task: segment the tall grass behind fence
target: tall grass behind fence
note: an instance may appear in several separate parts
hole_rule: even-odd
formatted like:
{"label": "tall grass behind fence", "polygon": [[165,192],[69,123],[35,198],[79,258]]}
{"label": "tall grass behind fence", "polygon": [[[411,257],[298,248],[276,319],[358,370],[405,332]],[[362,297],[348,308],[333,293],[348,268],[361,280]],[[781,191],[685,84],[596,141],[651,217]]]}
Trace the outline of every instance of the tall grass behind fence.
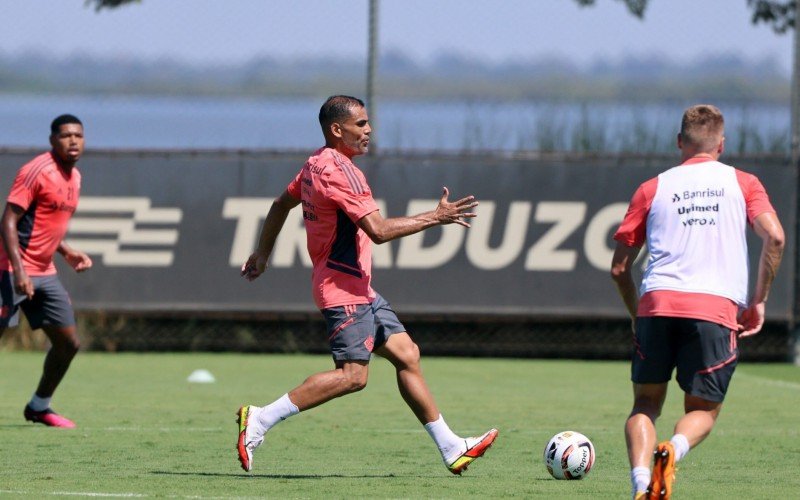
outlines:
{"label": "tall grass behind fence", "polygon": [[[256,318],[173,315],[147,316],[93,312],[78,314],[78,327],[83,350],[111,352],[165,352],[180,351],[284,353],[329,353],[324,323],[318,315],[273,315]],[[629,359],[632,335],[628,320],[577,320],[566,318],[559,320],[540,320],[520,318],[427,316],[417,317],[400,315],[405,326],[426,355],[447,356],[592,359]],[[769,322],[760,334],[740,342],[741,359],[760,361],[790,361],[790,330],[785,323]],[[42,331],[32,331],[25,322],[20,328],[8,330],[0,340],[0,351],[47,349],[48,344]]]}

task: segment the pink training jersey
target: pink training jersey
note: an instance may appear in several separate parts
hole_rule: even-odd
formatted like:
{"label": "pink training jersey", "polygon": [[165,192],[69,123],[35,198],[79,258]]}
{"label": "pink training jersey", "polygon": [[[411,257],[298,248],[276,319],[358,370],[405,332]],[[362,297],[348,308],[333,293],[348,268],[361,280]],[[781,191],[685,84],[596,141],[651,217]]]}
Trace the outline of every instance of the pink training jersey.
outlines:
{"label": "pink training jersey", "polygon": [[316,305],[321,309],[340,306],[371,303],[376,296],[371,287],[371,239],[355,224],[358,220],[378,209],[363,173],[345,156],[331,148],[322,147],[313,154],[287,188],[290,195],[301,200],[307,239],[307,248],[313,263],[312,282],[312,292]]}
{"label": "pink training jersey", "polygon": [[[67,231],[70,218],[77,208],[81,183],[81,176],[77,168],[73,167],[68,177],[60,167],[51,151],[38,156],[20,168],[10,191],[7,202],[18,206],[25,211],[17,226],[20,252],[25,271],[31,276],[51,275],[56,273],[53,256]],[[0,267],[12,272],[12,266],[4,247],[0,247]]]}
{"label": "pink training jersey", "polygon": [[625,217],[613,239],[629,247],[640,247],[647,243],[650,255],[640,291],[641,296],[637,316],[663,316],[691,318],[715,322],[735,330],[738,308],[746,306],[747,294],[748,262],[745,233],[747,224],[763,213],[775,212],[763,186],[756,176],[708,159],[696,158],[687,161],[640,185],[634,194]]}

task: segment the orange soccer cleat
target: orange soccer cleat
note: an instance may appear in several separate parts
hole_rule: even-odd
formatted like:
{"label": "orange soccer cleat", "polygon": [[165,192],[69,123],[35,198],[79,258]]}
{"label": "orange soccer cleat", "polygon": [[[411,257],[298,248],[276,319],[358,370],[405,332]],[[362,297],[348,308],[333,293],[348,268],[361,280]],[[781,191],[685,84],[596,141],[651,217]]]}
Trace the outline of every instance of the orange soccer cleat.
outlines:
{"label": "orange soccer cleat", "polygon": [[674,445],[668,440],[658,444],[657,448],[654,453],[655,457],[651,481],[647,491],[647,498],[651,500],[669,500],[671,497],[673,483],[675,479],[675,454]]}
{"label": "orange soccer cleat", "polygon": [[465,452],[460,455],[453,461],[445,464],[450,472],[457,475],[461,475],[474,460],[481,457],[492,444],[500,432],[496,429],[492,429],[479,437],[471,437],[465,439],[467,448]]}
{"label": "orange soccer cleat", "polygon": [[243,469],[249,472],[252,468],[253,457],[252,456],[254,450],[263,443],[263,436],[256,438],[252,435],[252,430],[250,425],[250,419],[254,411],[257,407],[248,405],[239,408],[237,421],[239,425],[239,432],[237,445],[238,457]]}

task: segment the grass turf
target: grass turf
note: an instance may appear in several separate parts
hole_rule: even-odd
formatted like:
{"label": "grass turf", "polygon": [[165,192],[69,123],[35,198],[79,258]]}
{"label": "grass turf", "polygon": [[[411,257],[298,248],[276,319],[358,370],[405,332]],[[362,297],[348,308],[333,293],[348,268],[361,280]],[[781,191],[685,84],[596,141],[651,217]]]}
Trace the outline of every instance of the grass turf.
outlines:
{"label": "grass turf", "polygon": [[[79,425],[75,430],[50,429],[23,421],[22,410],[40,375],[43,353],[0,353],[0,496],[38,497],[56,495],[155,497],[290,497],[294,498],[391,497],[430,497],[625,498],[629,495],[629,474],[622,428],[631,403],[628,363],[536,360],[429,358],[422,360],[427,380],[448,423],[460,435],[476,435],[496,426],[501,434],[492,449],[460,478],[447,473],[432,442],[398,395],[392,365],[381,359],[373,360],[368,388],[291,418],[272,430],[255,454],[252,473],[241,471],[234,450],[236,435],[235,413],[240,404],[266,404],[301,382],[307,374],[332,368],[328,356],[211,354],[79,354],[52,405]],[[746,364],[739,365],[721,416],[711,437],[681,461],[674,493],[680,498],[790,498],[800,491],[797,404],[800,393],[800,368],[786,364]],[[583,481],[558,481],[550,478],[542,462],[543,447],[554,433],[565,429],[581,431],[592,439],[598,453],[595,467]],[[681,409],[680,391],[673,381],[659,426],[659,438],[668,438]],[[209,369],[218,379],[214,384],[189,384],[185,378],[197,368]]]}

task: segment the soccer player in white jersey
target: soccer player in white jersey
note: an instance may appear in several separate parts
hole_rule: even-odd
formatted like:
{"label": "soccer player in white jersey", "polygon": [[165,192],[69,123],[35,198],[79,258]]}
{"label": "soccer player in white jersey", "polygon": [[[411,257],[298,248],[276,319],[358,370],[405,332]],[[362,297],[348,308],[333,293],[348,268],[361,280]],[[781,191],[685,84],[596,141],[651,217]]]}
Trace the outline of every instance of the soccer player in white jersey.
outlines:
{"label": "soccer player in white jersey", "polygon": [[[738,359],[737,339],[759,333],[764,323],[765,304],[782,257],[785,234],[761,182],[755,176],[717,161],[724,150],[724,119],[718,108],[708,105],[695,105],[685,111],[677,141],[682,163],[641,184],[634,194],[625,217],[614,238],[617,242],[610,272],[634,325],[634,352],[632,358],[633,408],[624,428],[631,471],[633,498],[670,498],[675,475],[675,464],[710,434],[718,415]],[[660,414],[674,368],[679,385],[684,392],[684,415],[677,421],[672,438],[657,444],[655,422]],[[749,224],[763,241],[754,290],[748,301],[748,254],[745,231]],[[630,270],[643,244],[647,244],[649,257],[638,293]],[[656,456],[651,471],[651,456]]]}

